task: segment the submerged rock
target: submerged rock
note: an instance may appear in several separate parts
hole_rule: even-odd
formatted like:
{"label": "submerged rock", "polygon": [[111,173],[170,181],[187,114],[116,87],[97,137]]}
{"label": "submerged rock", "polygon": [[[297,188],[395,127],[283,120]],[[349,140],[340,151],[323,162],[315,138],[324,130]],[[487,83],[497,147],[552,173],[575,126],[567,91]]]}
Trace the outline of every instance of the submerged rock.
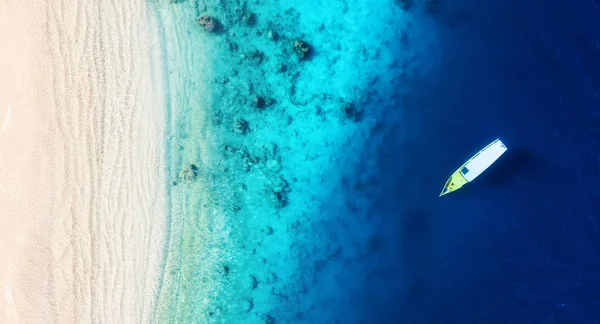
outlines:
{"label": "submerged rock", "polygon": [[219,23],[214,17],[207,15],[202,15],[198,20],[198,22],[206,31],[211,32],[215,32],[217,31],[219,27]]}
{"label": "submerged rock", "polygon": [[273,228],[271,226],[267,226],[267,227],[263,229],[263,232],[267,235],[272,235],[274,232]]}
{"label": "submerged rock", "polygon": [[288,69],[286,64],[282,63],[278,63],[275,68],[275,72],[278,73],[282,73],[287,72]]}
{"label": "submerged rock", "polygon": [[262,160],[265,171],[275,172],[279,172],[282,168],[280,155],[278,153],[278,146],[274,143],[268,143],[262,146],[262,156],[261,160]]}
{"label": "submerged rock", "polygon": [[224,265],[222,269],[223,272],[222,272],[224,276],[226,276],[230,274],[230,268],[226,265]]}
{"label": "submerged rock", "polygon": [[266,106],[265,99],[263,96],[258,95],[253,98],[253,106],[260,109],[264,108]]}
{"label": "submerged rock", "polygon": [[263,314],[261,315],[261,319],[263,323],[264,324],[275,324],[275,320],[271,315],[267,314]]}
{"label": "submerged rock", "polygon": [[309,54],[310,56],[311,51],[311,47],[307,42],[300,39],[298,39],[293,42],[293,48],[299,59],[304,59],[308,57]]}
{"label": "submerged rock", "polygon": [[356,122],[361,120],[362,118],[363,113],[363,109],[350,102],[346,102],[344,103],[343,103],[341,108],[343,116],[347,119]]}
{"label": "submerged rock", "polygon": [[266,198],[276,209],[280,209],[286,206],[288,202],[288,195],[290,191],[289,184],[282,176],[277,176],[273,181],[270,186],[265,189]]}
{"label": "submerged rock", "polygon": [[278,156],[279,150],[278,145],[272,141],[261,146],[263,155],[265,159],[272,159]]}
{"label": "submerged rock", "polygon": [[271,271],[269,271],[266,276],[265,281],[265,283],[271,285],[269,284],[273,284],[277,282],[278,282],[279,279],[276,273]]}
{"label": "submerged rock", "polygon": [[277,31],[276,33],[274,30],[269,30],[267,34],[267,38],[270,40],[277,41],[278,37]]}
{"label": "submerged rock", "polygon": [[260,64],[264,61],[265,57],[265,55],[262,51],[256,50],[252,50],[242,55],[242,58],[246,60],[246,61],[255,65],[256,66]]}
{"label": "submerged rock", "polygon": [[237,133],[242,134],[246,134],[249,130],[249,122],[244,119],[240,118],[236,118],[236,119],[234,122],[234,131]]}
{"label": "submerged rock", "polygon": [[194,164],[189,164],[182,169],[179,174],[178,177],[181,182],[191,182],[195,180],[196,180],[199,171],[197,166]]}
{"label": "submerged rock", "polygon": [[241,152],[241,155],[243,166],[244,171],[248,172],[256,164],[260,162],[258,157],[254,156],[249,152],[247,148],[243,148]]}
{"label": "submerged rock", "polygon": [[253,301],[251,298],[246,298],[248,299],[242,299],[241,302],[241,307],[246,313],[251,311],[252,310],[254,306]]}
{"label": "submerged rock", "polygon": [[254,13],[247,11],[242,15],[242,19],[243,23],[249,26],[251,26],[255,25],[256,21],[256,16]]}
{"label": "submerged rock", "polygon": [[253,98],[252,102],[253,106],[259,109],[262,109],[272,105],[274,102],[275,101],[271,98],[259,95],[257,95]]}
{"label": "submerged rock", "polygon": [[250,275],[250,286],[252,290],[255,290],[258,286],[259,283],[257,279],[254,275]]}

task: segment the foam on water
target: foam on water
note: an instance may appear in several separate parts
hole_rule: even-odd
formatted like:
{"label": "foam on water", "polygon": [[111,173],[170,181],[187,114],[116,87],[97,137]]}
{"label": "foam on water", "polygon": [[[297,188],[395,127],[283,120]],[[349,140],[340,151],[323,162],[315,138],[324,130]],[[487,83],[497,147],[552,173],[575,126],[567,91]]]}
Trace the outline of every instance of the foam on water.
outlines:
{"label": "foam on water", "polygon": [[[364,279],[354,278],[351,264],[365,253],[369,229],[363,221],[349,217],[367,209],[358,199],[349,205],[346,185],[368,139],[381,120],[383,112],[407,84],[408,78],[426,72],[426,65],[419,58],[435,45],[435,35],[422,17],[408,15],[393,1],[350,0],[346,1],[193,1],[157,4],[163,27],[163,42],[168,81],[170,130],[168,135],[171,203],[171,231],[157,322],[201,323],[220,322],[235,323],[313,321],[360,321],[359,310],[347,314]],[[206,32],[196,21],[204,13],[219,19],[223,29],[215,33]],[[302,61],[294,54],[293,41],[301,38],[312,46],[313,53]],[[274,101],[259,109],[253,102],[258,95]],[[254,13],[254,23],[247,24],[248,13]],[[187,168],[191,177],[184,179],[180,173]]]}

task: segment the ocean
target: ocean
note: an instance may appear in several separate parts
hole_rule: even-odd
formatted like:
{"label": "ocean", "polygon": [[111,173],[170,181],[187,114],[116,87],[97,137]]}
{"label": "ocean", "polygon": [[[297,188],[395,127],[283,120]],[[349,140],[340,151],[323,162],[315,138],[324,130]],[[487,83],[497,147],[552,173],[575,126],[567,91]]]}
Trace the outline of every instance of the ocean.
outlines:
{"label": "ocean", "polygon": [[[600,5],[593,0],[533,1],[281,0],[274,1],[186,0],[157,2],[155,6],[160,20],[167,87],[167,133],[170,216],[170,240],[155,322],[166,323],[597,323],[600,318],[600,147],[597,139],[600,134]],[[475,152],[498,137],[509,147],[507,153],[478,179],[455,193],[437,197],[447,177]],[[204,14],[218,22],[211,31],[197,23]]]}

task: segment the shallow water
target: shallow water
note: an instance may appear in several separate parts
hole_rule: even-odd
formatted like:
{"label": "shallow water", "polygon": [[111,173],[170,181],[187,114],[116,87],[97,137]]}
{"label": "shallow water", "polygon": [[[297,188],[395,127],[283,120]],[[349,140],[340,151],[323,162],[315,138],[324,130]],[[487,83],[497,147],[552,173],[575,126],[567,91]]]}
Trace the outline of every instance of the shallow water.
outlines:
{"label": "shallow water", "polygon": [[[367,1],[336,2],[324,1],[308,6],[301,2],[252,3],[188,1],[174,4],[157,4],[164,32],[163,44],[167,69],[170,129],[167,142],[170,148],[169,173],[171,185],[171,238],[158,317],[164,321],[235,322],[313,320],[333,321],[343,313],[346,302],[334,297],[345,292],[342,282],[322,286],[323,273],[341,273],[343,269],[330,260],[341,259],[343,242],[327,241],[336,238],[324,227],[335,223],[348,211],[341,197],[332,200],[330,193],[344,190],[342,169],[356,164],[369,134],[394,93],[390,85],[399,90],[406,85],[402,79],[421,73],[417,58],[435,44],[435,29],[417,28],[413,19],[392,3],[386,1],[375,4]],[[216,33],[205,32],[195,21],[204,12],[215,16],[224,28]],[[299,59],[293,49],[294,39],[304,39],[314,50],[306,60]],[[198,169],[192,182],[183,180],[178,176],[182,169],[193,164]],[[365,111],[356,120],[343,114],[344,103]],[[261,109],[252,105],[257,95],[273,99],[273,103]],[[423,35],[420,43],[406,45],[406,32]],[[245,119],[250,128],[242,134],[234,128],[237,118]],[[364,242],[345,251],[352,257],[363,253]],[[247,25],[243,19],[245,11],[254,13],[255,24]],[[332,314],[323,311],[327,303]]]}
{"label": "shallow water", "polygon": [[[599,7],[591,1],[581,3],[493,1],[440,2],[436,12],[429,12],[418,2],[406,13],[395,1],[294,1],[254,2],[214,0],[156,4],[163,30],[163,45],[168,86],[168,130],[171,231],[157,322],[182,323],[547,323],[586,323],[596,318],[600,294],[596,286],[598,263],[598,150],[596,142],[597,66],[597,36],[586,32],[596,24]],[[447,176],[469,156],[498,136],[510,147],[503,159],[474,183],[442,199],[436,197]],[[204,13],[216,17],[224,28],[214,34],[203,30],[195,20]],[[314,49],[308,60],[299,60],[292,47],[295,39],[307,41]],[[257,95],[274,101],[261,109],[252,104]],[[192,179],[184,180],[179,172],[193,164]],[[248,12],[254,13],[254,24],[245,23]]]}

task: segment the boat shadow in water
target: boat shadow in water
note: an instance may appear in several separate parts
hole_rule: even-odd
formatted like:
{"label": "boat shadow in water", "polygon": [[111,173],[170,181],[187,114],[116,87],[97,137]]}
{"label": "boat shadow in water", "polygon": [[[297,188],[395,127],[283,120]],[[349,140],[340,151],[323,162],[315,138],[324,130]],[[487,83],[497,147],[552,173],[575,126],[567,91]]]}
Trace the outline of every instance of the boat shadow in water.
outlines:
{"label": "boat shadow in water", "polygon": [[491,186],[505,185],[513,182],[522,176],[534,171],[537,172],[543,167],[543,161],[530,152],[522,149],[509,150],[488,170],[487,170],[481,178],[481,182]]}

